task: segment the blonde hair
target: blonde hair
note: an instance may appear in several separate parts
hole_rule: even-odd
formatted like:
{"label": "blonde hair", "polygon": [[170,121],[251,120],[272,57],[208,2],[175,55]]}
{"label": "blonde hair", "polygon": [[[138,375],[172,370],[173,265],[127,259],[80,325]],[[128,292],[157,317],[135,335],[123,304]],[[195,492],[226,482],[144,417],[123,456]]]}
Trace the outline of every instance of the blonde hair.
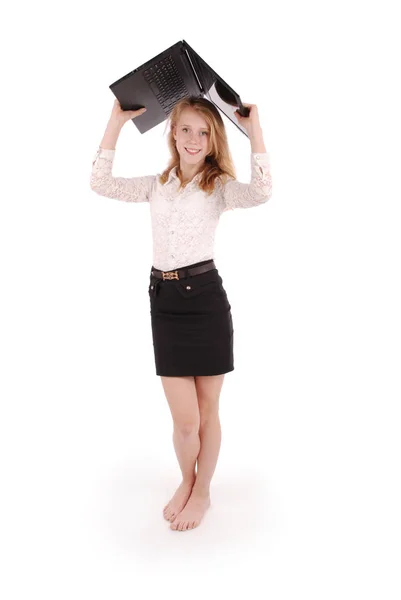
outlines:
{"label": "blonde hair", "polygon": [[236,179],[236,174],[229,147],[224,123],[218,110],[213,103],[203,97],[187,96],[176,103],[168,118],[166,127],[170,122],[170,130],[168,134],[168,145],[171,155],[168,165],[159,177],[160,184],[166,183],[171,169],[177,166],[177,175],[180,181],[179,190],[183,187],[183,181],[179,171],[180,161],[180,157],[173,134],[173,130],[177,125],[183,111],[188,108],[196,110],[204,119],[210,128],[209,139],[208,155],[206,156],[204,166],[198,183],[199,187],[209,195],[214,191],[215,180],[218,179],[224,184],[228,178]]}

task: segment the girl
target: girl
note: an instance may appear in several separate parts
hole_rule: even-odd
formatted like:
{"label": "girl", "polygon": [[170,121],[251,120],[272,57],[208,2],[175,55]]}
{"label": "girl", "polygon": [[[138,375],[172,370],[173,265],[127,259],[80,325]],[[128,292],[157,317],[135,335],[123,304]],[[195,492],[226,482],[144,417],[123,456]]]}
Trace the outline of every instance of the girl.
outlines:
{"label": "girl", "polygon": [[123,124],[147,110],[123,111],[116,99],[105,133],[92,164],[91,189],[103,196],[130,202],[149,202],[152,226],[153,258],[148,289],[156,373],[160,378],[173,420],[173,443],[182,474],[182,481],[175,494],[164,508],[163,514],[172,529],[182,531],[197,527],[210,504],[210,484],[217,463],[221,442],[221,430],[219,418],[219,399],[225,374],[234,370],[233,343],[233,323],[230,304],[220,275],[213,259],[215,231],[221,214],[228,209],[257,207],[270,199],[272,188],[268,154],[265,147],[256,104],[245,104],[250,110],[249,117],[243,117],[235,110],[235,116],[248,133],[251,145],[251,180],[248,184],[237,182],[222,117],[214,105],[205,98],[188,96],[176,103],[168,118],[169,125],[168,144],[171,156],[168,166],[161,174],[129,178],[112,177],[112,169],[116,143]]}

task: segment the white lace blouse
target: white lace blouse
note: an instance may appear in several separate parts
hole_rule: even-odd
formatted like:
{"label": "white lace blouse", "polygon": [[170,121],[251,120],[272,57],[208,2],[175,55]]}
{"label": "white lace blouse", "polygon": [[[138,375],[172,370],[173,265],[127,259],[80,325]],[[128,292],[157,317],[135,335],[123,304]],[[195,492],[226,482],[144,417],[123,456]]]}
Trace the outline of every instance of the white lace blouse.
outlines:
{"label": "white lace blouse", "polygon": [[198,174],[182,190],[178,191],[179,181],[175,167],[170,171],[168,180],[163,186],[159,181],[159,174],[128,178],[112,176],[112,167],[116,151],[99,147],[93,160],[90,181],[91,189],[102,196],[129,202],[149,202],[152,228],[153,248],[153,267],[166,271],[214,258],[214,238],[220,215],[226,210],[238,208],[250,208],[267,202],[271,196],[272,188],[269,157],[269,153],[251,153],[251,183],[244,183],[231,179],[224,185],[216,179],[214,192],[209,196],[197,186]]}

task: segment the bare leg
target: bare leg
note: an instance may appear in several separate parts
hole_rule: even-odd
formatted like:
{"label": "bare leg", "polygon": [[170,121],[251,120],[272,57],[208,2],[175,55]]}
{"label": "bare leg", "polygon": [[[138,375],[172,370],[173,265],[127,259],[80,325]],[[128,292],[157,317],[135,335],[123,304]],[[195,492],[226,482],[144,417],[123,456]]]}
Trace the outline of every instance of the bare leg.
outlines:
{"label": "bare leg", "polygon": [[207,420],[201,422],[199,433],[200,437],[201,446],[197,461],[197,471],[196,480],[192,492],[204,496],[209,496],[210,492],[210,485],[217,463],[221,445],[221,427],[219,415],[216,413],[211,415]]}
{"label": "bare leg", "polygon": [[181,428],[174,423],[173,441],[175,452],[179,463],[183,478],[183,482],[193,485],[196,477],[196,472],[195,470],[197,457],[200,451],[200,439],[197,427],[195,426],[189,426],[188,429]]}
{"label": "bare leg", "polygon": [[197,472],[195,482],[188,500],[185,506],[173,521],[170,528],[182,531],[197,527],[210,504],[210,483],[216,467],[221,445],[221,428],[218,410],[218,403],[224,375],[219,376],[201,377],[195,377],[198,396],[198,400],[200,411],[200,426],[199,431],[201,446],[197,461]]}
{"label": "bare leg", "polygon": [[169,405],[174,423],[173,438],[174,447],[182,474],[182,481],[174,495],[163,510],[164,518],[171,522],[184,507],[191,493],[196,476],[195,467],[200,448],[199,427],[200,417],[195,385],[193,377],[160,377]]}

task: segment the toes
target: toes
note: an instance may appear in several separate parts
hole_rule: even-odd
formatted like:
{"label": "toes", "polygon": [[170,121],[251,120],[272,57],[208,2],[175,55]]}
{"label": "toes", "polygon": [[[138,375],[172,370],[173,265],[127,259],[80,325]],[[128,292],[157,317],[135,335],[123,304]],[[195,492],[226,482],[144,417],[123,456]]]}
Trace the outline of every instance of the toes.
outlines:
{"label": "toes", "polygon": [[179,531],[183,531],[183,529],[185,522],[181,520],[182,521],[179,521],[177,528]]}
{"label": "toes", "polygon": [[177,514],[178,513],[174,512],[170,507],[169,509],[169,505],[165,505],[167,506],[163,509],[163,513],[164,517],[166,520],[171,522],[176,518]]}
{"label": "toes", "polygon": [[198,526],[200,522],[196,521],[178,521],[177,519],[171,523],[170,528],[174,530],[182,531],[186,531],[194,528]]}

